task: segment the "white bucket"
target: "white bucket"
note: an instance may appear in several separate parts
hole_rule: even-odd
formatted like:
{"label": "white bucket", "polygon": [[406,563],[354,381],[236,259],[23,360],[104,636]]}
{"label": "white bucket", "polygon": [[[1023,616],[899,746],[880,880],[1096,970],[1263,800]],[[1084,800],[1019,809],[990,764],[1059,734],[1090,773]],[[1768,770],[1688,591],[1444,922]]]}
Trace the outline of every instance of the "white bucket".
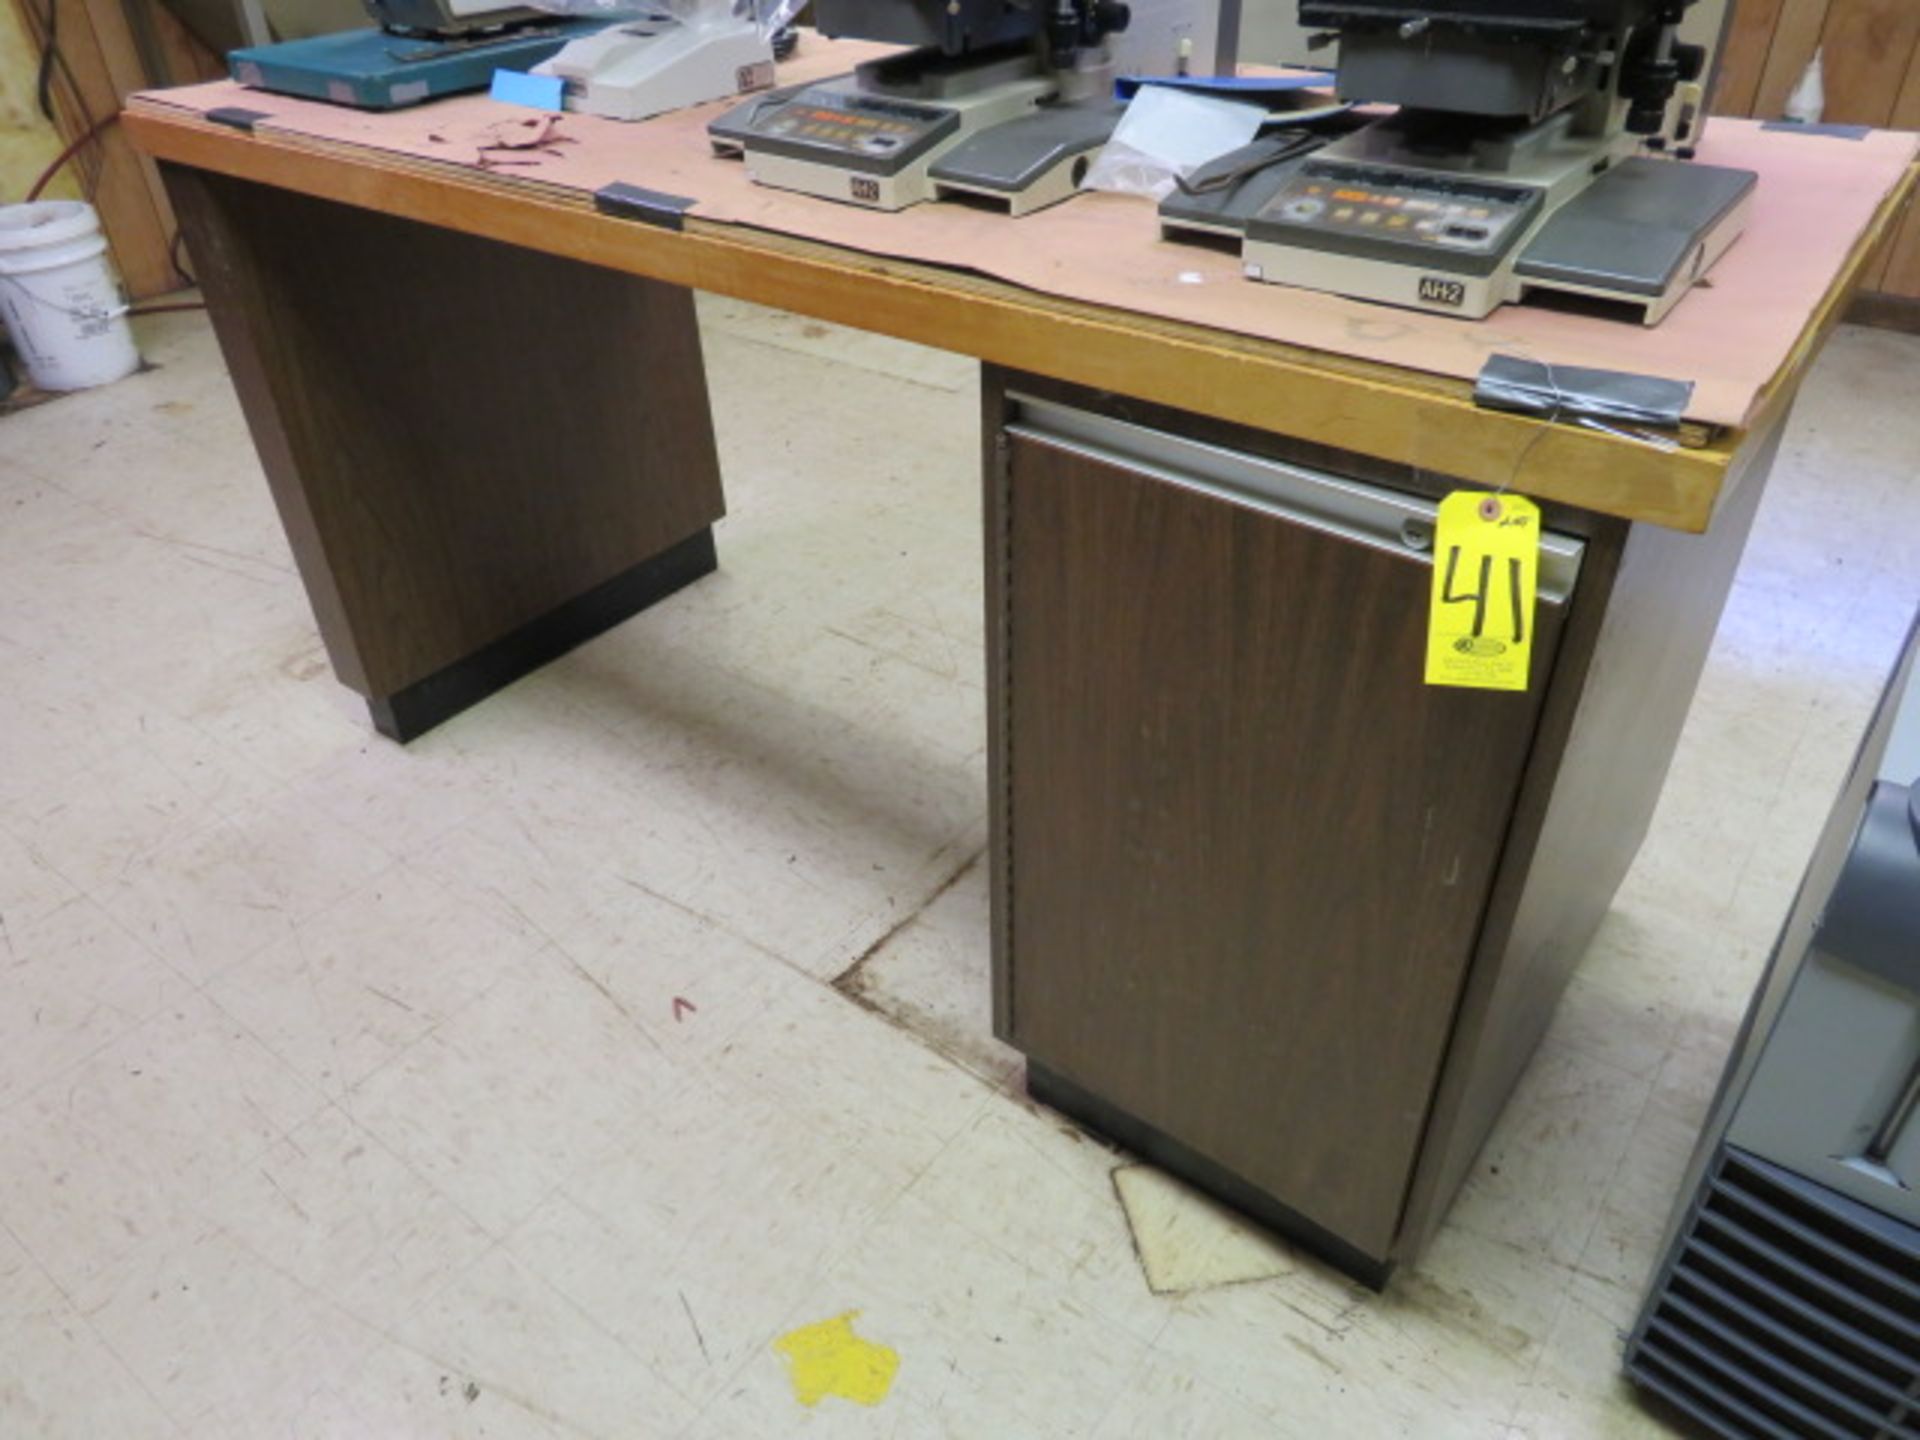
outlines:
{"label": "white bucket", "polygon": [[134,371],[139,363],[122,291],[112,267],[93,206],[77,201],[49,201],[0,206],[0,315],[35,384],[47,390],[76,390],[115,381]]}

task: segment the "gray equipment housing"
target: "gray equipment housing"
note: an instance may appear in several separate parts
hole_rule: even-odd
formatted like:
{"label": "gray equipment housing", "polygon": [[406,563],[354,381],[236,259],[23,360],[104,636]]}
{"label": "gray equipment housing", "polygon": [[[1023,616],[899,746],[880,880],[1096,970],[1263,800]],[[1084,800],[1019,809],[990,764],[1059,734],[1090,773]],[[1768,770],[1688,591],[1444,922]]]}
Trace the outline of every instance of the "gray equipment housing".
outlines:
{"label": "gray equipment housing", "polygon": [[1897,740],[1902,728],[1920,735],[1920,629],[1917,623],[1813,858],[1728,1063],[1647,1301],[1626,1348],[1628,1376],[1712,1434],[1727,1437],[1911,1437],[1920,1433],[1920,785],[1900,782],[1882,761],[1891,752],[1913,758]]}
{"label": "gray equipment housing", "polygon": [[[1300,0],[1301,24],[1338,33],[1341,47],[1337,81],[1340,98],[1361,103],[1393,104],[1416,110],[1534,122],[1620,82],[1625,71],[1643,66],[1645,47],[1665,22],[1666,0],[1334,0]],[[1631,36],[1640,50],[1629,54]]]}
{"label": "gray equipment housing", "polygon": [[1044,107],[1030,114],[980,132],[950,151],[931,170],[934,181],[970,191],[1014,194],[1025,190],[1063,162],[1089,157],[1106,143],[1124,110],[1117,102],[1102,102],[1082,105]]}
{"label": "gray equipment housing", "polygon": [[1343,40],[1336,86],[1341,99],[1394,103],[1419,110],[1540,120],[1596,88],[1597,66],[1592,59],[1580,59],[1569,69],[1560,54],[1548,48],[1490,41],[1469,35],[1455,37],[1440,47],[1411,45],[1390,34],[1362,32]]}
{"label": "gray equipment housing", "polygon": [[1517,261],[1516,272],[1525,279],[1556,287],[1655,297],[1666,292],[1696,253],[1701,236],[1710,232],[1752,192],[1757,180],[1755,172],[1696,163],[1679,164],[1635,156],[1619,163],[1551,216],[1528,243]]}
{"label": "gray equipment housing", "polygon": [[940,4],[918,3],[914,0],[813,0],[814,23],[821,34],[834,38],[848,37],[936,50],[951,56],[1018,43],[1037,34],[1047,10],[1039,4],[1016,5],[1000,0],[944,0]]}

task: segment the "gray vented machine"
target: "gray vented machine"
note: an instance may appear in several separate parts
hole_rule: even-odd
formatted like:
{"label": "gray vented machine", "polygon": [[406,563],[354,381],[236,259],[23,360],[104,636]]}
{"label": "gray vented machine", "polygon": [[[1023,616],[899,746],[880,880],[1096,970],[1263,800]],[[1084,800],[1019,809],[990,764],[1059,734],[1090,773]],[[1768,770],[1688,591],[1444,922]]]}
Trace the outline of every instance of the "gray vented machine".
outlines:
{"label": "gray vented machine", "polygon": [[1650,1295],[1625,1351],[1628,1376],[1713,1435],[1770,1440],[1920,1440],[1920,681],[1918,620],[1814,856],[1728,1064]]}

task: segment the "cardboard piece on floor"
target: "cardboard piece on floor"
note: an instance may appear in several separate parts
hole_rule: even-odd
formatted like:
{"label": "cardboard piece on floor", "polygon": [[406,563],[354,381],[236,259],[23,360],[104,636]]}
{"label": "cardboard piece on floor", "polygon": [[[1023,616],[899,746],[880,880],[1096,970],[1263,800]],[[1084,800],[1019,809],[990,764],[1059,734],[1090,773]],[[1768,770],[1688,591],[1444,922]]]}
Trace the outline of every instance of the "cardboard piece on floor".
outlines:
{"label": "cardboard piece on floor", "polygon": [[1157,1294],[1177,1293],[1285,1275],[1297,1268],[1292,1253],[1285,1244],[1250,1221],[1157,1168],[1138,1164],[1119,1167],[1113,1173],[1113,1184],[1127,1217],[1148,1286]]}
{"label": "cardboard piece on floor", "polygon": [[[1753,169],[1761,176],[1747,233],[1658,327],[1526,306],[1511,306],[1478,323],[1245,280],[1236,256],[1160,239],[1155,208],[1137,197],[1089,193],[1017,221],[968,206],[930,204],[888,215],[755,185],[740,162],[713,156],[704,126],[732,102],[718,102],[636,123],[569,114],[567,152],[539,165],[538,184],[588,195],[615,181],[697,199],[689,214],[916,261],[972,270],[1052,295],[1470,381],[1496,351],[1544,361],[1694,380],[1689,420],[1739,426],[1781,367],[1872,216],[1914,159],[1920,135],[1877,131],[1860,140],[1766,131],[1756,122],[1714,119],[1699,150],[1701,161]],[[275,96],[273,116],[256,128],[458,164],[430,134],[526,112],[470,95],[385,115]],[[808,36],[778,78],[785,85],[838,74],[891,47]],[[225,81],[144,95],[145,100],[194,112],[244,103],[256,93]]]}

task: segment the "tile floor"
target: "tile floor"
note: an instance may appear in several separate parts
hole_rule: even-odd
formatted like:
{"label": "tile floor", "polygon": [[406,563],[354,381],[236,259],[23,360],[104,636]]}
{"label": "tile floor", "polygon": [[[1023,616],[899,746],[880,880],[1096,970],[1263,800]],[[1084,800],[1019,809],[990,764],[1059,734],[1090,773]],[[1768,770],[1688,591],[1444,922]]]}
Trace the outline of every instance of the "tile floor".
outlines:
{"label": "tile floor", "polygon": [[[1382,1299],[1284,1256],[1271,1279],[1163,1296],[1146,1286],[1109,1175],[1120,1159],[1022,1102],[1015,1059],[987,1034],[980,603],[972,366],[952,358],[728,302],[703,306],[731,503],[721,573],[402,751],[374,737],[326,665],[205,322],[170,316],[143,334],[155,370],[0,421],[0,1436],[37,1440],[630,1437],[1478,1437],[1505,1440],[1654,1433],[1615,1378],[1617,1347],[1740,1010],[1920,587],[1920,340],[1843,329],[1807,389],[1648,844],[1538,1058],[1432,1254]],[[848,1309],[903,1362],[880,1407],[796,1403],[772,1339]]]}

